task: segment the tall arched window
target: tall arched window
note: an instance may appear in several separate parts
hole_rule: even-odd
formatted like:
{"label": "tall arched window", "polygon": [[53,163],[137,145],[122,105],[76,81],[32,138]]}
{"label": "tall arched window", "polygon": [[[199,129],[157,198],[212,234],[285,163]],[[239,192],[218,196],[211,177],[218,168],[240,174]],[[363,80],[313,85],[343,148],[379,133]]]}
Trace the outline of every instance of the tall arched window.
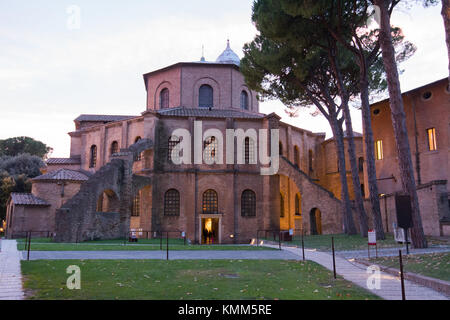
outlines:
{"label": "tall arched window", "polygon": [[248,94],[244,89],[241,93],[240,101],[241,107],[241,109],[246,110],[250,109],[249,108],[249,103]]}
{"label": "tall arched window", "polygon": [[97,149],[96,145],[92,145],[90,149],[90,156],[89,167],[92,168],[96,167],[97,155]]}
{"label": "tall arched window", "polygon": [[252,190],[246,189],[248,190],[244,190],[241,196],[241,216],[251,217],[256,216],[256,194]]}
{"label": "tall arched window", "polygon": [[246,137],[244,141],[244,163],[247,164],[256,164],[255,153],[255,145],[253,139],[249,138],[251,137]]}
{"label": "tall arched window", "polygon": [[180,214],[180,195],[178,190],[174,189],[170,189],[165,193],[164,200],[164,215],[169,216],[179,216]]}
{"label": "tall arched window", "polygon": [[279,154],[280,156],[283,155],[283,145],[281,141],[279,141]]}
{"label": "tall arched window", "polygon": [[[173,160],[171,159],[178,161],[180,157],[179,152],[179,145],[181,140],[180,138],[175,136],[171,136],[168,141],[168,160],[171,161]],[[172,154],[175,149],[175,158],[171,157],[173,156]]]}
{"label": "tall arched window", "polygon": [[[139,161],[143,158],[142,157],[141,153],[140,153],[136,156],[135,161]],[[140,139],[141,141],[141,137],[139,136],[137,136],[134,141],[134,143],[137,143]]]}
{"label": "tall arched window", "polygon": [[203,194],[202,204],[202,208],[203,214],[217,214],[218,212],[218,198],[217,193],[215,190],[209,189],[210,190],[206,190]]}
{"label": "tall arched window", "polygon": [[140,208],[141,210],[140,201],[140,195],[139,190],[134,197],[133,200],[132,212],[132,216],[140,216]]}
{"label": "tall arched window", "polygon": [[300,216],[301,214],[301,200],[300,195],[298,192],[295,196],[295,215]]}
{"label": "tall arched window", "polygon": [[218,142],[216,138],[217,137],[211,136],[204,140],[204,159],[206,163],[212,163],[216,161],[216,157],[218,150]]}
{"label": "tall arched window", "polygon": [[280,193],[280,217],[284,217],[285,215],[285,209],[284,198],[283,194]]}
{"label": "tall arched window", "polygon": [[119,150],[119,146],[117,141],[113,141],[111,145],[110,155],[111,153],[111,155],[117,153]]}
{"label": "tall arched window", "polygon": [[310,173],[313,172],[313,152],[314,151],[310,150],[308,152],[308,157],[309,171]]}
{"label": "tall arched window", "polygon": [[295,145],[294,148],[294,164],[298,167],[300,167],[300,159],[299,150],[298,146]]}
{"label": "tall arched window", "polygon": [[206,84],[203,84],[199,89],[199,107],[213,107],[213,88],[210,86]]}
{"label": "tall arched window", "polygon": [[359,171],[362,172],[363,172],[364,166],[364,159],[365,158],[361,157],[359,158],[358,159],[358,163]]}
{"label": "tall arched window", "polygon": [[169,89],[165,88],[160,92],[160,109],[168,108],[169,106]]}

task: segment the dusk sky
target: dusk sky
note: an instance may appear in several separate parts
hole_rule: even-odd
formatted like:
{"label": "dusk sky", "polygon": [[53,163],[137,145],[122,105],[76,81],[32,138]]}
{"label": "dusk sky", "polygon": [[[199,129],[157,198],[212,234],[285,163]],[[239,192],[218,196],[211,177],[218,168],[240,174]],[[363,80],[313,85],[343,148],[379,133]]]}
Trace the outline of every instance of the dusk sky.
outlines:
{"label": "dusk sky", "polygon": [[[142,74],[178,62],[199,61],[204,44],[206,61],[214,61],[226,46],[226,40],[230,39],[232,49],[241,57],[244,43],[251,41],[256,34],[256,30],[251,21],[251,10],[252,0],[204,1],[199,0],[137,1],[44,1],[0,0],[0,139],[18,136],[29,136],[41,141],[54,148],[53,157],[69,157],[70,140],[67,132],[74,130],[73,119],[82,113],[96,114],[140,115],[145,109],[145,89]],[[395,12],[392,21],[394,25],[402,27],[406,38],[418,47],[416,54],[401,67],[406,70],[400,78],[403,92],[448,76],[448,62],[443,23],[440,13],[440,4],[429,9],[416,4],[411,10],[401,9]],[[277,101],[261,103],[261,112],[276,112],[287,122],[315,132],[326,132],[330,136],[328,125],[324,118],[311,116],[312,109],[301,112],[297,118],[288,118],[281,103]],[[360,115],[354,110],[354,130],[361,131]],[[70,8],[80,9],[79,25],[71,19],[74,11]]]}

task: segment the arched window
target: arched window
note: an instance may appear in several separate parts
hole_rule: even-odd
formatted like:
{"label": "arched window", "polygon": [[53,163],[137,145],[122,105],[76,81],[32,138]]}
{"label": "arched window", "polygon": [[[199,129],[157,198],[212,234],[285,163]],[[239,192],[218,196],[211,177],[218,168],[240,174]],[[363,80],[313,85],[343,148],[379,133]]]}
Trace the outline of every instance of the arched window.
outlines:
{"label": "arched window", "polygon": [[244,158],[245,164],[256,164],[255,153],[255,146],[254,142],[251,138],[247,137],[246,137],[244,141]]}
{"label": "arched window", "polygon": [[284,198],[283,194],[280,193],[280,217],[284,217],[285,215],[285,209]]}
{"label": "arched window", "polygon": [[283,145],[281,141],[279,141],[279,154],[280,156],[283,155]]}
{"label": "arched window", "polygon": [[179,216],[180,214],[180,195],[178,190],[174,189],[170,189],[165,193],[164,200],[164,215],[169,216]]}
{"label": "arched window", "polygon": [[97,155],[97,149],[96,145],[92,145],[90,149],[90,156],[89,167],[92,168],[96,167]]}
{"label": "arched window", "polygon": [[110,154],[112,155],[118,152],[119,150],[119,146],[117,141],[113,141],[111,145]]}
{"label": "arched window", "polygon": [[204,214],[217,214],[218,212],[218,199],[217,192],[211,189],[209,189],[203,193],[202,206],[203,215]]}
{"label": "arched window", "polygon": [[295,196],[295,215],[300,216],[301,214],[301,198],[299,193],[298,192]]}
{"label": "arched window", "polygon": [[313,172],[313,152],[314,151],[310,150],[308,152],[308,160],[309,168],[309,172]]}
{"label": "arched window", "polygon": [[199,89],[199,107],[213,107],[213,89],[211,86],[204,84]]}
{"label": "arched window", "polygon": [[211,136],[207,138],[206,138],[204,142],[204,158],[205,162],[210,163],[214,163],[212,162],[216,161],[216,157],[218,150],[218,142],[216,138],[217,137]]}
{"label": "arched window", "polygon": [[295,145],[294,148],[294,164],[298,167],[300,167],[300,159],[299,150],[298,146]]}
{"label": "arched window", "polygon": [[[180,157],[179,152],[179,145],[181,140],[180,138],[175,136],[171,136],[168,141],[168,160],[171,161],[172,161],[172,159],[178,161]],[[172,157],[172,154],[175,149],[175,158]]]}
{"label": "arched window", "polygon": [[[142,157],[141,153],[140,153],[136,156],[135,161],[139,161],[143,158]],[[134,143],[137,143],[140,139],[141,141],[141,137],[139,136],[137,136],[134,141]]]}
{"label": "arched window", "polygon": [[135,216],[140,216],[140,207],[141,209],[140,202],[140,195],[139,190],[134,197],[133,199],[132,214],[130,215]]}
{"label": "arched window", "polygon": [[241,109],[246,110],[250,109],[249,108],[249,103],[248,94],[244,89],[241,93],[240,101]]}
{"label": "arched window", "polygon": [[364,166],[364,159],[365,158],[361,157],[357,159],[359,160],[358,161],[359,171],[362,172],[363,172]]}
{"label": "arched window", "polygon": [[164,88],[160,93],[160,109],[168,108],[169,106],[169,90],[166,88]]}
{"label": "arched window", "polygon": [[256,216],[256,195],[252,190],[246,189],[248,190],[244,190],[241,196],[241,216],[252,217]]}

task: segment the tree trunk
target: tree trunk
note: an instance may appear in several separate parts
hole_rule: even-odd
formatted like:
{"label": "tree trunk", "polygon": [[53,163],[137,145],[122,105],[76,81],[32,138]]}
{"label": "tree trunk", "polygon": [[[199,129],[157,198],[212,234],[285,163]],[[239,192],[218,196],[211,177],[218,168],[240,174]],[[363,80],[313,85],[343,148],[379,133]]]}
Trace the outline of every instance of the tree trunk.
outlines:
{"label": "tree trunk", "polygon": [[345,152],[343,134],[342,128],[338,121],[332,117],[333,118],[330,122],[334,137],[338,158],[338,163],[341,185],[341,197],[343,218],[344,228],[344,233],[352,235],[357,233],[353,219],[352,211],[351,206],[349,195],[346,172],[345,159]]}
{"label": "tree trunk", "polygon": [[367,215],[364,206],[362,194],[361,189],[361,185],[359,177],[359,171],[356,157],[355,148],[354,138],[352,126],[351,116],[348,104],[343,104],[343,111],[345,120],[347,136],[349,161],[351,169],[353,186],[354,188],[354,193],[357,210],[359,217],[360,233],[362,237],[367,237],[368,227],[367,219]]}
{"label": "tree trunk", "polygon": [[420,213],[418,199],[414,177],[414,174],[406,125],[406,119],[403,104],[395,56],[395,52],[392,41],[391,33],[390,18],[388,10],[388,6],[391,0],[374,0],[374,3],[380,7],[380,34],[379,39],[382,52],[383,63],[386,73],[390,99],[391,116],[392,120],[398,156],[400,173],[402,183],[403,191],[410,196],[411,200],[413,226],[411,230],[412,242],[415,248],[424,248],[428,246],[424,235]]}
{"label": "tree trunk", "polygon": [[363,122],[363,127],[365,146],[365,159],[371,205],[372,207],[373,223],[376,231],[377,239],[385,240],[385,235],[382,222],[381,212],[379,198],[379,193],[377,184],[375,160],[373,131],[371,124],[371,118],[369,96],[369,89],[366,69],[363,64],[360,68],[360,87],[361,107]]}
{"label": "tree trunk", "polygon": [[450,0],[442,0],[442,10],[441,12],[444,22],[446,37],[446,42],[448,51],[449,63],[448,67],[449,69],[449,85],[450,83]]}

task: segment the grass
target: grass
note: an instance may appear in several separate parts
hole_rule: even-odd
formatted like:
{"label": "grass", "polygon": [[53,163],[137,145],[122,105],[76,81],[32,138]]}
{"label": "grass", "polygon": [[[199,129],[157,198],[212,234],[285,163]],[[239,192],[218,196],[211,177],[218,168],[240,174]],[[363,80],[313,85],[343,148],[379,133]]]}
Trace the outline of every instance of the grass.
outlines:
{"label": "grass", "polygon": [[[334,245],[336,251],[365,250],[367,250],[368,243],[368,239],[360,236],[360,235],[333,234],[331,235],[304,235],[304,244],[305,248],[316,249],[319,251],[331,251],[332,237],[334,237]],[[386,234],[386,240],[377,240],[378,249],[387,248],[403,247],[404,245],[396,242],[392,234]],[[448,242],[428,237],[427,238],[429,246],[442,245],[450,245]],[[301,236],[294,236],[292,242],[281,242],[287,245],[294,245],[301,246]],[[268,237],[267,240],[274,241],[273,238]],[[279,238],[276,238],[275,242],[277,242]]]}
{"label": "grass", "polygon": [[[318,299],[323,300],[380,299],[364,289],[358,287],[339,277],[335,281],[331,272],[313,262],[273,260],[178,260],[170,261],[148,260],[38,260],[36,261],[21,261],[25,289],[29,299],[146,299],[159,300],[206,299],[210,300],[219,299],[254,299],[258,300],[273,299]],[[70,265],[78,265],[81,270],[81,290],[67,290],[66,283],[68,276],[65,269]]]}
{"label": "grass", "polygon": [[[403,255],[404,271],[410,272],[422,275],[447,281],[450,281],[450,253],[438,253],[415,255]],[[377,259],[372,259],[373,262],[387,267],[399,269],[399,257],[382,257]]]}
{"label": "grass", "polygon": [[[137,251],[160,250],[160,239],[139,239],[139,243],[134,243],[124,242],[124,240],[108,240],[88,241],[80,243],[55,243],[49,238],[33,238],[31,242],[31,251],[125,251]],[[271,248],[246,245],[184,245],[183,239],[169,239],[169,250],[276,250]],[[25,250],[25,239],[18,239],[17,244],[18,250]],[[166,239],[163,239],[162,244],[162,250],[166,250]]]}

